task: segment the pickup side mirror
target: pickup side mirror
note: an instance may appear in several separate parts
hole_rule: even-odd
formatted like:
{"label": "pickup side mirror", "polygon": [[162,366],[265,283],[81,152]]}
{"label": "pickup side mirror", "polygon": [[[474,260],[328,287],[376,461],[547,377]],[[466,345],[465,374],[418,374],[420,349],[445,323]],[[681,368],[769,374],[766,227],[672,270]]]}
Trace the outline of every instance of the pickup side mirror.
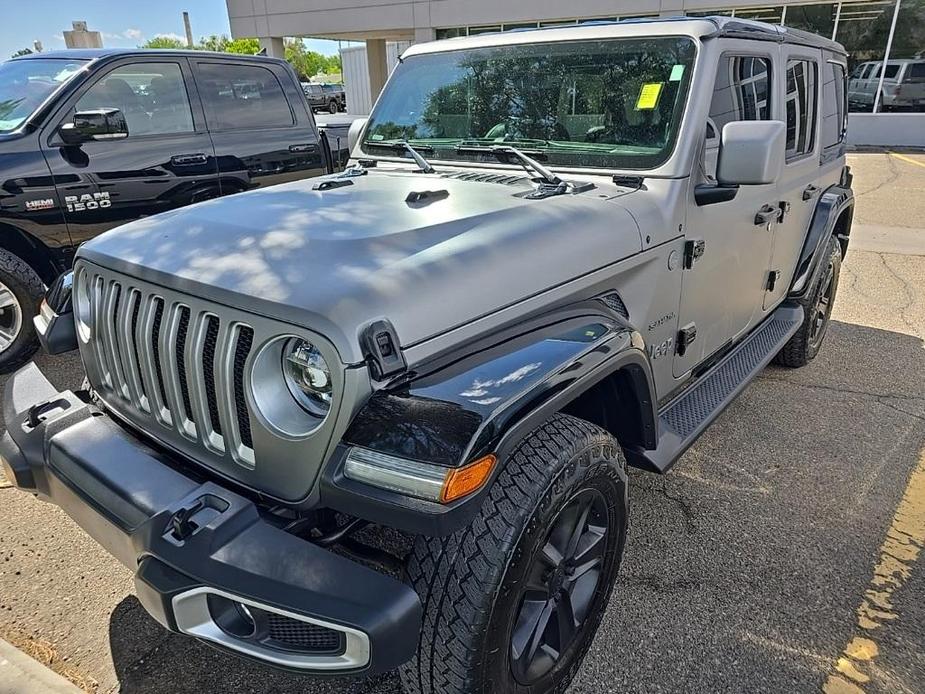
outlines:
{"label": "pickup side mirror", "polygon": [[780,121],[735,121],[726,124],[722,129],[720,150],[718,155],[717,178],[720,187],[729,187],[741,185],[761,185],[775,183],[782,171],[785,157],[785,124]]}
{"label": "pickup side mirror", "polygon": [[114,108],[99,109],[80,111],[75,114],[71,123],[63,124],[59,130],[60,135],[66,144],[73,145],[92,140],[102,141],[126,138],[129,133],[127,123],[121,110]]}
{"label": "pickup side mirror", "polygon": [[368,118],[358,118],[353,121],[350,126],[348,132],[348,145],[351,155],[359,140],[360,135],[367,123]]}

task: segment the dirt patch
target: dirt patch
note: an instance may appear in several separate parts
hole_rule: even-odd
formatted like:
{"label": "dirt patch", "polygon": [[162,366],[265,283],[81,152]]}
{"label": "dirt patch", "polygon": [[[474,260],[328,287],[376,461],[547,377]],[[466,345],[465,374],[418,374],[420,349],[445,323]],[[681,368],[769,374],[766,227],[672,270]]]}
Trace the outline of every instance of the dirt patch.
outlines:
{"label": "dirt patch", "polygon": [[26,654],[65,678],[78,687],[91,694],[96,694],[99,690],[98,682],[94,679],[81,673],[67,664],[67,656],[61,656],[54,645],[44,640],[32,637],[18,631],[6,628],[0,628],[0,637]]}

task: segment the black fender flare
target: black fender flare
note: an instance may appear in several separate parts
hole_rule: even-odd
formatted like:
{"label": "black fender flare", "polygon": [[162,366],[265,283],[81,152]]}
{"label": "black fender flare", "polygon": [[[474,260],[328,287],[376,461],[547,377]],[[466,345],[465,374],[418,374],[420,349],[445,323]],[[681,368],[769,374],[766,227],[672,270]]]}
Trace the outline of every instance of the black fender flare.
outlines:
{"label": "black fender flare", "polygon": [[[641,427],[640,437],[645,448],[657,445],[657,414],[652,373],[641,335],[605,308],[596,315],[585,313],[523,333],[486,349],[467,348],[467,356],[446,359],[434,369],[374,393],[355,416],[321,478],[321,502],[324,506],[409,532],[431,535],[447,535],[470,521],[510,453],[522,439],[546,419],[608,377],[621,372],[634,391]],[[391,455],[448,467],[459,467],[492,452],[500,458],[489,481],[476,494],[445,505],[414,499],[346,479],[341,470],[350,446],[360,446]]]}
{"label": "black fender flare", "polygon": [[[815,208],[800,255],[789,293],[790,297],[800,299],[813,287],[822,266],[822,258],[829,238],[834,234],[838,235],[844,252],[847,248],[855,202],[852,188],[839,185],[832,185],[821,194]],[[847,214],[847,224],[836,230],[836,225],[843,214]]]}

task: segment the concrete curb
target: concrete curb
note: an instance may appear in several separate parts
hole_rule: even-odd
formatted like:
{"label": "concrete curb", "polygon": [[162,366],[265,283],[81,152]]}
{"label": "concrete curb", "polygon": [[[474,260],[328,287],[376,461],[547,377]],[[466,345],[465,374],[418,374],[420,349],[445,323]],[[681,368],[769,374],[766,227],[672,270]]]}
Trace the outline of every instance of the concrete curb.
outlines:
{"label": "concrete curb", "polygon": [[0,694],[83,694],[81,690],[67,680],[35,660],[26,655],[5,641],[0,638]]}

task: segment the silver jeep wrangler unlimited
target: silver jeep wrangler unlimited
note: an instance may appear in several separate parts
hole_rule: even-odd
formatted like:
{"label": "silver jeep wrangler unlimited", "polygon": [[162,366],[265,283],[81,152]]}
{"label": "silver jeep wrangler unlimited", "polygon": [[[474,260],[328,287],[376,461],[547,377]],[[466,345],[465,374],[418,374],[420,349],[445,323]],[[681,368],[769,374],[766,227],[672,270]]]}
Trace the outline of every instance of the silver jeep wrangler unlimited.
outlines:
{"label": "silver jeep wrangler unlimited", "polygon": [[46,348],[53,353],[79,348],[90,387],[57,393],[33,364],[10,379],[4,397],[3,465],[15,484],[57,504],[135,573],[138,599],[164,626],[273,665],[313,673],[372,674],[399,667],[408,692],[563,692],[591,643],[617,579],[627,525],[627,464],[663,474],[768,362],[798,367],[814,358],[825,335],[851,226],[853,199],[845,160],[845,53],[838,43],[781,27],[721,17],[595,24],[473,37],[414,46],[406,52],[369,118],[352,129],[353,166],[341,174],[235,195],[128,224],[82,246],[74,270],[51,289],[37,322]]}

